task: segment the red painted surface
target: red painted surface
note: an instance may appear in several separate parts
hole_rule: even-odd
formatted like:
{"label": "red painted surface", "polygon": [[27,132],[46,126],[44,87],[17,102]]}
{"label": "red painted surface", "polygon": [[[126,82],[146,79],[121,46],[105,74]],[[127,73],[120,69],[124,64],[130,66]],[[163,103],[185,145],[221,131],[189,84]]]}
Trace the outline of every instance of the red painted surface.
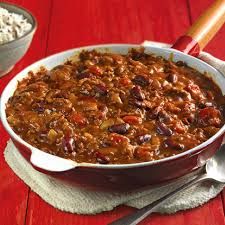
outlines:
{"label": "red painted surface", "polygon": [[[18,72],[31,63],[47,55],[70,48],[92,44],[120,42],[139,43],[147,39],[167,42],[172,43],[185,32],[191,21],[195,19],[213,0],[172,0],[168,1],[160,0],[156,1],[152,0],[75,0],[77,1],[69,0],[65,1],[55,0],[12,0],[10,1],[22,5],[32,11],[37,18],[39,27],[34,40],[29,51],[24,58],[20,61],[9,75],[0,79],[0,94],[8,81]],[[33,225],[69,225],[106,224],[134,210],[133,208],[122,206],[117,208],[112,211],[90,216],[85,216],[66,213],[57,210],[50,206],[42,200],[25,185],[10,169],[5,162],[3,156],[3,152],[8,137],[0,122],[0,167],[1,171],[0,176],[0,223],[4,225],[22,225],[26,224]],[[166,215],[162,216],[156,214],[148,218],[140,224],[151,225],[172,225],[176,224],[183,225],[225,225],[224,216],[223,203],[221,195],[206,204],[198,208],[177,213],[173,215]],[[224,27],[212,41],[206,49],[217,56],[221,58],[225,59],[225,47],[224,43],[225,35],[225,27]]]}

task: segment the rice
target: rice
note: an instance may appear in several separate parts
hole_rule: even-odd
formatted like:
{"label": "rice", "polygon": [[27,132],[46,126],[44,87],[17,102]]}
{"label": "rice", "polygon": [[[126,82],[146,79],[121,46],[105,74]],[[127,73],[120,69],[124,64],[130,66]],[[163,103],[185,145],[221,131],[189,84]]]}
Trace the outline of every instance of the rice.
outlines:
{"label": "rice", "polygon": [[11,13],[7,10],[1,7],[0,8],[0,45],[14,40],[19,38],[31,30],[32,26],[23,15],[15,14],[16,13]]}

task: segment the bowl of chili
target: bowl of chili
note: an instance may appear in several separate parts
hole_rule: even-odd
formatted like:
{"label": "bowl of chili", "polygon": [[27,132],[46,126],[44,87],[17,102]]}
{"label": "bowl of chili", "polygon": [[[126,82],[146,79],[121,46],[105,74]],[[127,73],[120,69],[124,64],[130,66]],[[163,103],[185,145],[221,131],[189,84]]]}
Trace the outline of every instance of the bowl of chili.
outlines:
{"label": "bowl of chili", "polygon": [[[134,189],[149,185],[153,185],[172,180],[199,168],[210,158],[221,145],[225,128],[223,115],[224,105],[224,76],[214,68],[198,59],[173,49],[164,49],[157,47],[147,47],[141,50],[139,45],[119,44],[109,44],[72,49],[49,57],[39,61],[28,67],[13,78],[3,92],[1,102],[1,117],[3,125],[21,154],[37,169],[67,182],[90,187],[117,189]],[[34,72],[43,65],[47,68]]]}

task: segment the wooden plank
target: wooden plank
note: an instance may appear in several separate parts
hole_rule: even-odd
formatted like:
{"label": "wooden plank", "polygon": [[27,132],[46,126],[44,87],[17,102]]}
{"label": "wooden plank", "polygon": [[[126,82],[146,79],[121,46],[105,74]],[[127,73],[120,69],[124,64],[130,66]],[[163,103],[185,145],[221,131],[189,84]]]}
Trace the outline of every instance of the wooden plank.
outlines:
{"label": "wooden plank", "polygon": [[196,208],[192,210],[188,210],[183,213],[185,221],[185,225],[220,225],[225,224],[224,220],[223,207],[221,200],[221,196],[219,195],[214,199],[213,199],[207,203],[200,207]]}
{"label": "wooden plank", "polygon": [[[205,50],[219,58],[224,59],[225,59],[225,24],[220,31],[217,34],[211,41],[205,49]],[[191,17],[192,22],[194,22],[203,11],[213,3],[213,0],[199,0],[197,1],[193,0],[189,0],[190,5],[190,9]]]}
{"label": "wooden plank", "polygon": [[[24,225],[25,219],[27,205],[29,188],[18,178],[8,166],[5,161],[3,155],[3,151],[9,138],[7,134],[4,130],[2,125],[0,121],[0,149],[1,153],[0,158],[0,201],[1,207],[0,214],[1,224],[8,225]],[[46,49],[46,45],[48,24],[45,22],[49,20],[50,6],[50,1],[48,2],[43,0],[41,1],[23,1],[16,0],[18,1],[10,1],[17,4],[18,4],[27,8],[34,13],[37,18],[38,22],[38,30],[34,39],[32,43],[31,47],[26,55],[16,66],[10,74],[0,79],[0,94],[8,82],[17,72],[21,70],[28,65],[35,61],[44,56]]]}
{"label": "wooden plank", "polygon": [[[48,54],[52,54],[69,48],[82,46],[86,45],[106,43],[140,43],[145,40],[155,40],[168,42],[172,42],[188,28],[189,24],[189,20],[187,14],[187,8],[186,1],[175,0],[173,5],[170,2],[161,0],[157,1],[148,1],[142,0],[136,1],[122,0],[109,0],[111,1],[99,0],[94,1],[90,0],[85,0],[76,2],[72,1],[66,1],[63,7],[63,11],[60,1],[54,1],[52,18],[50,26],[50,33],[48,45]],[[180,19],[176,19],[178,15]],[[174,7],[179,4],[179,7]]]}
{"label": "wooden plank", "polygon": [[[95,215],[79,215],[67,213],[54,209],[40,199],[41,198],[34,193],[31,192],[29,200],[29,207],[27,220],[27,224],[32,225],[40,223],[40,218],[42,218],[42,224],[55,225],[64,225],[62,224],[71,225],[75,224],[78,225],[86,225],[90,224],[101,225],[107,224],[122,216],[132,212],[136,209],[128,207],[122,206],[118,207],[112,211],[99,214]],[[156,214],[152,215],[143,221],[140,225],[158,225],[163,224],[172,225],[176,224],[183,225],[221,225],[225,224],[224,222],[223,211],[220,196],[214,199],[200,207],[190,210],[182,211],[175,214],[169,215],[162,215]]]}

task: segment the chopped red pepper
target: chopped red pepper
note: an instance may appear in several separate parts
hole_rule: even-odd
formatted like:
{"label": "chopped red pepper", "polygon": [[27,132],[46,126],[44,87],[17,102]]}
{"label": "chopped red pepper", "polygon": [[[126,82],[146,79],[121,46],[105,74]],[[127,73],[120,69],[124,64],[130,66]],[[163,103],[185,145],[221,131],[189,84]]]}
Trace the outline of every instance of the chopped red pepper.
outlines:
{"label": "chopped red pepper", "polygon": [[86,119],[82,114],[78,113],[73,113],[70,118],[73,123],[77,125],[82,126],[86,124],[87,120]]}
{"label": "chopped red pepper", "polygon": [[127,115],[129,116],[124,116],[123,118],[124,122],[128,123],[132,125],[135,125],[143,123],[142,122],[142,118],[141,118],[137,116]]}

